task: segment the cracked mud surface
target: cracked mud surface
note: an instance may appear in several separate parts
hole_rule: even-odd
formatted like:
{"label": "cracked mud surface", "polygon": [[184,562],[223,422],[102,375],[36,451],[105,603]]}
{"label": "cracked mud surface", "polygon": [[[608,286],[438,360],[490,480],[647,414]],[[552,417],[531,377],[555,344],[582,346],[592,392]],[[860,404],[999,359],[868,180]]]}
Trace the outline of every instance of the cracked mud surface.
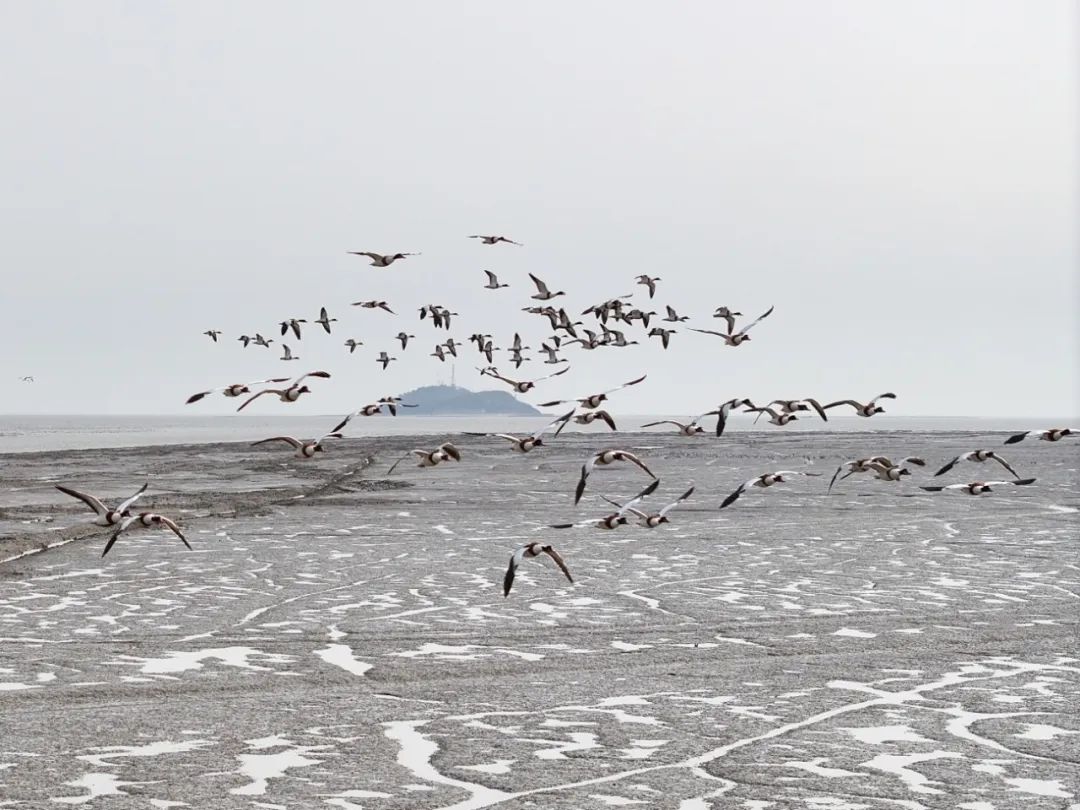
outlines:
{"label": "cracked mud surface", "polygon": [[[437,443],[398,438],[342,442],[315,463],[233,444],[28,455],[4,459],[0,560],[55,542],[57,547],[0,564],[0,807],[91,807],[588,808],[632,807],[857,810],[864,808],[1080,808],[1080,502],[1077,490],[1078,444],[1025,442],[1006,455],[1036,485],[979,497],[921,492],[926,470],[897,485],[854,476],[825,496],[836,463],[865,454],[925,455],[932,469],[959,451],[1000,444],[1001,438],[960,434],[785,435],[714,440],[648,435],[565,435],[542,452],[515,456],[500,441],[461,436],[462,464],[382,475],[403,449]],[[542,530],[545,524],[606,515],[600,493],[624,500],[644,483],[639,470],[597,470],[579,507],[571,504],[578,467],[592,449],[617,446],[638,452],[662,478],[656,508],[696,483],[697,491],[664,528]],[[109,496],[131,492],[149,476],[152,494],[144,502],[181,519],[194,551],[164,533],[125,535],[102,561],[100,529],[77,527],[82,506],[50,489],[58,481]],[[546,559],[524,561],[509,599],[501,595],[502,574],[513,547],[535,538],[550,541],[563,553],[577,583],[567,583]],[[787,468],[826,474],[746,495],[728,510],[716,510],[724,495],[758,472]],[[945,476],[949,483],[1001,476],[970,463]]]}

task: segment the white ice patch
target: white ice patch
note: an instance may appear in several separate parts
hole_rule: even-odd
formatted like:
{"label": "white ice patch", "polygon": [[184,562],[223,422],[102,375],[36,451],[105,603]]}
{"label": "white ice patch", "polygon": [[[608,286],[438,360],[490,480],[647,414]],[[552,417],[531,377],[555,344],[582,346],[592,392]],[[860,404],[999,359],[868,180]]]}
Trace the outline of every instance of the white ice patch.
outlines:
{"label": "white ice patch", "polygon": [[835,631],[832,635],[836,636],[858,638],[875,638],[878,634],[844,627],[839,630]]}
{"label": "white ice patch", "polygon": [[332,644],[323,649],[315,650],[314,653],[323,660],[328,663],[341,668],[357,676],[362,676],[374,666],[358,660],[354,656],[350,646],[343,644]]}
{"label": "white ice patch", "polygon": [[944,758],[961,758],[962,754],[955,752],[937,751],[904,755],[880,754],[868,761],[861,763],[860,767],[870,768],[894,774],[905,783],[911,792],[941,794],[943,791],[930,787],[931,781],[926,776],[908,767],[921,762]]}
{"label": "white ice patch", "polygon": [[270,668],[253,664],[247,659],[258,656],[268,663],[278,663],[283,664],[292,662],[293,657],[284,655],[265,653],[253,648],[236,646],[232,647],[211,648],[189,652],[170,652],[165,657],[144,659],[128,656],[123,658],[140,662],[142,674],[169,674],[192,670],[199,670],[203,668],[202,662],[207,659],[216,659],[224,665],[255,671],[269,671]]}

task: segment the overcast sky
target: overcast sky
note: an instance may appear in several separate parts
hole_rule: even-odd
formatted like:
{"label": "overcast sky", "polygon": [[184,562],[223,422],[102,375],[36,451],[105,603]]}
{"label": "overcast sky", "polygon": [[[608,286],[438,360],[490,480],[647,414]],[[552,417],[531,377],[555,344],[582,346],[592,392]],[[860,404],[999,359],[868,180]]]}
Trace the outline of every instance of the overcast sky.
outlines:
{"label": "overcast sky", "polygon": [[[39,2],[0,4],[0,91],[6,111],[0,133],[0,234],[6,350],[0,354],[0,410],[10,413],[229,413],[236,403],[218,397],[185,407],[185,397],[203,388],[326,367],[334,376],[289,412],[340,413],[382,395],[449,378],[449,367],[426,355],[447,335],[416,319],[420,304],[441,303],[462,314],[449,335],[492,332],[501,345],[518,329],[533,347],[549,332],[544,321],[519,311],[530,303],[529,270],[548,280],[575,314],[603,298],[632,291],[639,272],[662,277],[653,310],[669,302],[694,321],[679,326],[671,345],[567,352],[572,372],[539,386],[531,401],[590,393],[648,371],[649,381],[621,395],[623,413],[695,413],[732,396],[866,398],[890,389],[899,395],[889,412],[913,415],[1066,415],[1078,413],[1077,164],[1077,14],[1073,2],[726,2],[722,3],[506,2]],[[723,304],[753,316],[777,307],[739,349],[684,328],[720,329],[710,313]],[[322,304],[338,319],[333,337],[311,331],[290,344],[302,361],[281,363],[276,323],[287,316],[314,318]],[[424,252],[387,269],[372,268],[347,250]],[[479,356],[470,351],[457,363],[457,382],[477,388]],[[237,335],[275,332],[274,351],[239,347]],[[366,297],[388,300],[400,317],[347,306]],[[465,235],[504,234],[526,245],[483,247]],[[482,269],[494,269],[510,289],[485,291]],[[372,359],[383,348],[402,359],[383,373]],[[404,354],[391,337],[403,328],[419,337]],[[521,368],[522,378],[551,370],[537,359]],[[350,335],[366,344],[351,357],[341,343]],[[225,332],[218,346],[199,333],[211,327]],[[286,406],[264,400],[251,407],[269,412]]]}

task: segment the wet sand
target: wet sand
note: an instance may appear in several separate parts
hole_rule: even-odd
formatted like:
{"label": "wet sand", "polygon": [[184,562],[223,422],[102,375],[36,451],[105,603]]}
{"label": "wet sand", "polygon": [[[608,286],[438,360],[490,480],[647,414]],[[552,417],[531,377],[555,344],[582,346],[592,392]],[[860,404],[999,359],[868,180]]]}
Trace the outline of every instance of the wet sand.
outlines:
{"label": "wet sand", "polygon": [[[546,448],[521,457],[493,438],[458,437],[463,463],[384,474],[400,453],[447,437],[345,440],[311,463],[294,460],[287,450],[223,444],[0,456],[0,658],[0,806],[170,807],[470,808],[940,808],[1080,808],[1080,656],[1079,443],[1025,442],[1002,452],[1034,485],[977,497],[919,491],[936,466],[963,450],[1000,446],[1001,434],[785,434],[714,436],[565,434]],[[623,500],[646,482],[633,467],[596,471],[578,508],[572,502],[578,467],[591,450],[618,445],[639,453],[662,478],[657,507],[696,483],[696,495],[663,528],[544,530],[544,525],[606,514],[600,493]],[[131,534],[100,559],[106,530],[78,525],[90,512],[51,487],[60,482],[104,496],[121,497],[150,480],[145,505],[181,519],[194,551],[164,532]],[[896,485],[856,475],[824,493],[838,461],[876,453],[926,456],[931,467]],[[501,577],[513,547],[536,538],[557,544],[576,579],[571,586],[547,560],[526,560],[508,600],[501,595]],[[809,469],[825,475],[747,494],[726,511],[718,503],[742,481],[772,469]],[[943,478],[949,482],[1008,477],[989,465],[965,464]]]}

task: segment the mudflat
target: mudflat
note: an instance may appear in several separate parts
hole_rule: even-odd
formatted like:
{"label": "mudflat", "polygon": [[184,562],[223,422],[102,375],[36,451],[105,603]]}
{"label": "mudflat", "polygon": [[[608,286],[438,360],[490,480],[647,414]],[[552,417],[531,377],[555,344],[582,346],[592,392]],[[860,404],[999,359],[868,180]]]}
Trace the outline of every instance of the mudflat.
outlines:
{"label": "mudflat", "polygon": [[[388,479],[386,469],[408,449],[438,445],[447,436],[343,440],[312,462],[293,459],[288,449],[229,444],[30,454],[0,457],[0,806],[354,808],[820,808],[1080,808],[1080,443],[1033,441],[1002,448],[1003,435],[955,433],[793,434],[778,432],[692,439],[663,434],[566,434],[524,457],[496,438],[453,437],[464,458],[427,470],[405,463]],[[579,507],[572,499],[581,464],[593,450],[612,446],[637,452],[662,481],[646,505],[658,509],[695,484],[696,490],[663,527],[545,529],[611,513],[601,495],[625,501],[650,479],[630,464],[595,471]],[[179,519],[194,550],[162,530],[126,533],[102,560],[108,530],[85,525],[90,511],[52,488],[56,482],[118,500],[151,481],[139,505]],[[976,496],[919,490],[945,460],[977,447],[994,447],[1035,484]],[[872,454],[926,457],[929,466],[894,484],[855,474],[825,492],[838,462]],[[571,585],[546,558],[524,560],[508,599],[502,593],[502,576],[514,547],[536,539],[555,544],[575,578]],[[754,475],[780,469],[822,473],[747,494],[722,511],[722,498]],[[964,462],[934,483],[1010,479],[1003,467]]]}

